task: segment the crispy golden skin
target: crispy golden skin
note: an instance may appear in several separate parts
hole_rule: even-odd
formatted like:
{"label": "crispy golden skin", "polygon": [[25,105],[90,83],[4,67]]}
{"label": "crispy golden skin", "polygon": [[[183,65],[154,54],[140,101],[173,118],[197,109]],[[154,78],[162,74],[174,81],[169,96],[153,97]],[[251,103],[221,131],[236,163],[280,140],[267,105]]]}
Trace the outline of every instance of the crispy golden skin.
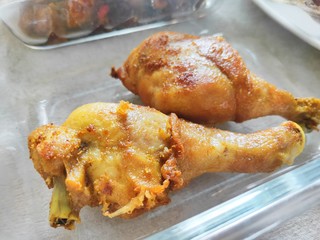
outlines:
{"label": "crispy golden skin", "polygon": [[[169,203],[168,191],[183,187],[192,179],[206,172],[242,172],[246,173],[269,172],[285,164],[291,164],[295,157],[302,152],[305,141],[304,134],[301,128],[293,122],[286,122],[277,127],[250,134],[240,134],[202,126],[179,119],[173,113],[169,116],[149,107],[138,106],[124,102],[119,104],[105,103],[95,103],[82,106],[75,110],[61,126],[50,124],[39,127],[30,134],[28,140],[30,155],[36,169],[44,179],[49,187],[56,186],[52,200],[50,221],[52,226],[64,226],[70,229],[78,218],[79,211],[84,205],[95,206],[102,205],[102,211],[105,216],[113,217],[117,216],[132,217],[157,206]],[[59,209],[67,209],[61,213]]]}
{"label": "crispy golden skin", "polygon": [[113,68],[111,75],[121,80],[124,86],[134,93],[140,96],[144,103],[165,113],[175,113],[179,116],[197,122],[217,123],[231,120],[239,122],[267,115],[280,115],[287,119],[298,122],[310,129],[315,129],[320,122],[320,100],[313,98],[295,98],[288,92],[279,89],[258,77],[248,69],[237,51],[220,36],[201,37],[173,32],[161,32],[151,36],[145,40],[136,48],[132,51],[122,67],[118,69]]}

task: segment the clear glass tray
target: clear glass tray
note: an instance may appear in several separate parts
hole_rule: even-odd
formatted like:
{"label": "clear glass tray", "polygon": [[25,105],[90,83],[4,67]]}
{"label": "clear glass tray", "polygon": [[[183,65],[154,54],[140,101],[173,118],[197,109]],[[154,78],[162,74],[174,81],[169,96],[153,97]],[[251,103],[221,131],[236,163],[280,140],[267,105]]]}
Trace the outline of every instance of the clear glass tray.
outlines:
{"label": "clear glass tray", "polygon": [[[293,166],[283,168],[271,174],[235,174],[221,173],[204,175],[194,180],[190,185],[179,191],[171,193],[172,203],[130,220],[104,218],[98,208],[84,208],[81,213],[82,222],[72,231],[50,228],[48,221],[48,210],[51,194],[38,174],[34,169],[27,150],[27,137],[31,130],[46,122],[62,123],[74,108],[85,103],[100,101],[117,102],[122,99],[141,105],[138,97],[127,91],[120,82],[109,77],[110,67],[121,65],[131,50],[149,35],[160,30],[170,30],[200,35],[221,34],[238,50],[251,70],[265,79],[283,89],[290,91],[298,97],[320,97],[320,68],[320,52],[287,31],[268,17],[254,4],[249,0],[241,1],[224,0],[207,17],[164,27],[119,36],[69,47],[46,51],[36,51],[26,47],[8,31],[4,24],[0,23],[0,90],[2,100],[0,102],[1,118],[0,145],[0,189],[1,193],[0,204],[0,238],[11,239],[139,239],[148,237],[155,239],[187,239],[192,237],[199,239],[211,237],[234,239],[253,238],[319,202],[320,194],[320,135],[318,131],[307,134],[307,145],[302,155],[295,162]],[[246,122],[242,124],[227,123],[217,127],[239,132],[250,132],[276,125],[284,120],[278,117],[267,117]]]}
{"label": "clear glass tray", "polygon": [[207,12],[217,4],[217,1],[211,0],[0,0],[0,17],[14,35],[28,46],[32,48],[41,49],[49,49],[81,43],[120,35],[167,25],[205,16]]}

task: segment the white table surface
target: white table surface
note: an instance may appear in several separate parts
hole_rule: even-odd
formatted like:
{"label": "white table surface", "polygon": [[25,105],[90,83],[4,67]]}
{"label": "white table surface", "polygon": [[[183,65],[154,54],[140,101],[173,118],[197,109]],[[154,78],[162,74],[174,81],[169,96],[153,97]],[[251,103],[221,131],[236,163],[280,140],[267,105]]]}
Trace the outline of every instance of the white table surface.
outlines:
{"label": "white table surface", "polygon": [[284,240],[301,240],[299,239],[308,240],[315,240],[319,239],[320,233],[320,205],[315,206],[304,213],[286,222],[274,229],[257,238],[261,240],[275,240],[279,239]]}

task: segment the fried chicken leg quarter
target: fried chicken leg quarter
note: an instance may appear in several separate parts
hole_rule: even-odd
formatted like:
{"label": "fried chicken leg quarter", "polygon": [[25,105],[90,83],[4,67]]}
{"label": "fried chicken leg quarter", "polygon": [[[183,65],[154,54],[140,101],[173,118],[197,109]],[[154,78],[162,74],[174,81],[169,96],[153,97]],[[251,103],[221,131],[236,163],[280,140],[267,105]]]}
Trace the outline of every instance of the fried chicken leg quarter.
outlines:
{"label": "fried chicken leg quarter", "polygon": [[28,140],[30,155],[36,169],[44,179],[48,187],[54,187],[50,213],[50,221],[52,226],[63,226],[69,229],[73,227],[75,221],[79,221],[79,210],[86,205],[93,206],[102,205],[103,215],[111,217],[120,216],[129,218],[169,202],[168,191],[182,188],[192,179],[206,172],[241,172],[245,173],[268,172],[272,171],[284,164],[291,164],[295,157],[302,152],[305,141],[304,134],[300,126],[293,122],[288,121],[277,127],[250,134],[240,134],[206,127],[180,119],[174,114],[168,116],[152,108],[134,105],[124,102],[119,104],[105,103],[95,103],[82,106],[75,110],[61,126],[50,124],[39,127],[30,134]]}
{"label": "fried chicken leg quarter", "polygon": [[217,123],[231,120],[239,122],[268,115],[279,115],[285,118],[296,122],[310,129],[315,129],[320,122],[320,100],[313,98],[295,98],[289,93],[279,89],[258,77],[248,69],[237,51],[220,36],[201,37],[171,32],[160,32],[149,37],[133,50],[123,65],[118,69],[112,68],[111,75],[115,78],[119,78],[127,89],[140,96],[144,103],[165,113],[175,113],[179,116],[197,122]]}

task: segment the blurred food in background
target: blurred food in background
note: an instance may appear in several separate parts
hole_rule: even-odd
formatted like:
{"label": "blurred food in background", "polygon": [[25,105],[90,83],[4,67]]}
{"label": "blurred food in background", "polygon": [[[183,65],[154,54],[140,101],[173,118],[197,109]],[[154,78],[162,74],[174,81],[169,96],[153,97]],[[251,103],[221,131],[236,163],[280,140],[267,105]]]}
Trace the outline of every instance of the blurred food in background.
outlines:
{"label": "blurred food in background", "polygon": [[47,39],[49,44],[57,41],[62,42],[72,38],[75,38],[93,34],[103,33],[151,23],[162,20],[170,20],[174,18],[186,16],[202,8],[206,5],[206,0],[32,0],[24,3],[21,8],[20,13],[19,26],[24,34],[32,38],[43,38]]}

